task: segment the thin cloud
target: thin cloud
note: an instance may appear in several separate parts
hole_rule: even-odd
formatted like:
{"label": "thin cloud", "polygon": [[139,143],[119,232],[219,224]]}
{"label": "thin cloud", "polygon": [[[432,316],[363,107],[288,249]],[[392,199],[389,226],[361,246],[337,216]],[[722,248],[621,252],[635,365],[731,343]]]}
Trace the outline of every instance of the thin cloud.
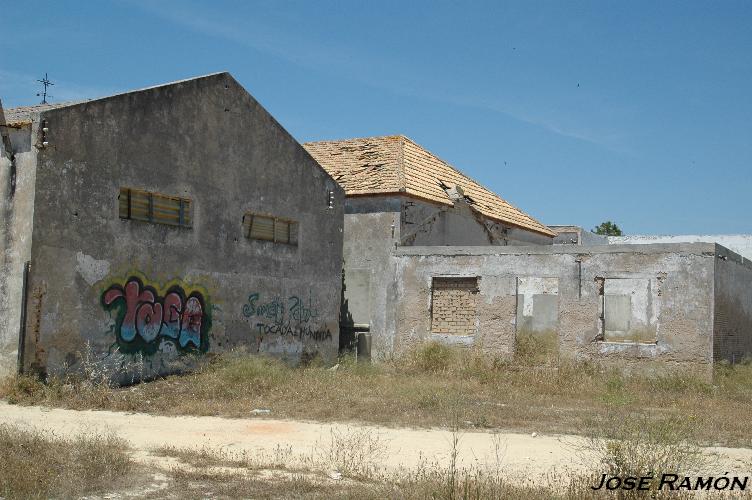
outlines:
{"label": "thin cloud", "polygon": [[278,58],[303,68],[319,72],[325,71],[374,88],[378,88],[403,97],[412,97],[433,102],[477,109],[494,112],[562,137],[585,142],[619,153],[631,153],[617,142],[618,134],[603,135],[592,131],[565,126],[550,118],[526,111],[521,112],[487,98],[461,97],[436,87],[436,83],[441,78],[429,78],[416,74],[413,68],[402,65],[395,61],[363,56],[340,46],[324,45],[308,38],[303,39],[251,19],[243,19],[243,27],[236,26],[231,19],[218,17],[207,10],[192,9],[182,2],[178,8],[166,3],[143,2],[138,0],[124,0],[129,4],[176,24],[205,35],[229,41]]}

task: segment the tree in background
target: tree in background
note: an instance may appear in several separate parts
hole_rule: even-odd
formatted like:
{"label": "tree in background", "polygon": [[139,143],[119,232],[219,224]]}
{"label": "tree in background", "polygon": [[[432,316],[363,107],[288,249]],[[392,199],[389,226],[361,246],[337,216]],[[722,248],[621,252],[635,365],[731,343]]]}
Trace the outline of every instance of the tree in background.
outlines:
{"label": "tree in background", "polygon": [[594,228],[593,231],[595,234],[609,236],[622,236],[623,234],[621,229],[614,223],[610,221],[605,221],[599,225]]}

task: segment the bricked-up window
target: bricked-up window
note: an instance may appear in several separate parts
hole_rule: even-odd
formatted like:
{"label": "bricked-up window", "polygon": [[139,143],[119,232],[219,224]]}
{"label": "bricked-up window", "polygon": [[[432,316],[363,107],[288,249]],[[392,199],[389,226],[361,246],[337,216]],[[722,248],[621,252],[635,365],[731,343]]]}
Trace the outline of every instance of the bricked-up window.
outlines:
{"label": "bricked-up window", "polygon": [[148,222],[186,227],[192,227],[191,206],[191,199],[129,188],[120,188],[119,197],[119,217],[123,219],[139,220]]}
{"label": "bricked-up window", "polygon": [[432,284],[431,321],[431,332],[436,334],[457,335],[474,335],[477,315],[478,291],[478,277],[434,277]]}
{"label": "bricked-up window", "polygon": [[253,213],[249,212],[244,215],[243,220],[243,225],[244,233],[247,238],[293,245],[297,245],[298,240],[297,235],[298,227],[298,223],[292,220],[272,216]]}
{"label": "bricked-up window", "polygon": [[657,339],[657,313],[660,309],[660,297],[657,292],[657,285],[647,278],[595,278],[602,301],[599,307],[600,317],[599,340],[610,342],[633,343],[655,343]]}

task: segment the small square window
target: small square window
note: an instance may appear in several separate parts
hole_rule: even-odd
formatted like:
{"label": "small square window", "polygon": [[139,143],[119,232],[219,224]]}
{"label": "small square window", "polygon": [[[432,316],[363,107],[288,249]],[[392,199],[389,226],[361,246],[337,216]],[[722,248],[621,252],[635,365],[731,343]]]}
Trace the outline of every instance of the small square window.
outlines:
{"label": "small square window", "polygon": [[657,299],[652,292],[651,280],[646,278],[602,278],[603,286],[599,291],[601,296],[600,313],[600,336],[602,340],[609,342],[632,343],[656,343],[656,315],[652,314],[653,310],[658,307]]}

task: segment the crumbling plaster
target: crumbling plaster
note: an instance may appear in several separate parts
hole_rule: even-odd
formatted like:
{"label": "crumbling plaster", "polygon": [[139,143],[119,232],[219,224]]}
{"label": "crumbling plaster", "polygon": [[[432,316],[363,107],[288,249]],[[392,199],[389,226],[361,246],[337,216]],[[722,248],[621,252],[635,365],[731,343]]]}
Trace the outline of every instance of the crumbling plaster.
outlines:
{"label": "crumbling plaster", "polygon": [[[400,279],[395,280],[395,270],[391,255],[395,248],[419,245],[443,246],[469,242],[479,245],[551,245],[552,238],[482,217],[466,203],[459,202],[452,207],[426,202],[413,197],[398,195],[349,196],[346,201],[344,252],[345,308],[352,317],[353,323],[369,324],[372,337],[372,356],[377,357],[391,353],[395,348],[396,315],[389,313],[396,300],[396,290]],[[462,341],[453,337],[447,341]]]}
{"label": "crumbling plaster", "polygon": [[10,156],[4,147],[0,147],[0,377],[16,371],[21,323],[23,280],[25,263],[31,259],[32,225],[35,195],[36,167],[36,148],[32,147],[31,138],[38,127],[38,120],[29,124],[3,128],[10,141],[11,149]]}
{"label": "crumbling plaster", "polygon": [[[25,369],[55,374],[82,369],[87,355],[98,367],[127,381],[139,369],[138,377],[182,371],[203,355],[235,349],[276,354],[295,362],[315,354],[334,361],[338,348],[344,202],[344,192],[307,153],[227,72],[41,112],[38,118],[46,121],[48,146],[40,149],[27,170],[38,175],[27,183],[33,187],[33,228],[28,216],[24,233],[34,237],[20,261],[31,260],[26,328]],[[127,187],[191,199],[191,228],[121,219],[118,210],[119,189]],[[246,212],[274,215],[299,222],[297,246],[248,239],[241,220]],[[14,329],[5,327],[2,334],[5,339]]]}
{"label": "crumbling plaster", "polygon": [[[558,279],[559,356],[563,357],[612,361],[627,366],[648,361],[691,366],[707,373],[713,361],[713,333],[715,244],[700,244],[580,247],[405,247],[396,249],[393,257],[397,287],[396,299],[392,306],[397,319],[396,349],[401,350],[417,342],[431,339],[429,310],[432,278],[436,276],[479,276],[480,298],[478,312],[478,333],[472,343],[473,348],[504,358],[510,358],[515,351],[517,284],[517,277],[542,277]],[[599,313],[601,297],[597,278],[644,278],[660,284],[657,318],[657,342],[602,342]]]}

